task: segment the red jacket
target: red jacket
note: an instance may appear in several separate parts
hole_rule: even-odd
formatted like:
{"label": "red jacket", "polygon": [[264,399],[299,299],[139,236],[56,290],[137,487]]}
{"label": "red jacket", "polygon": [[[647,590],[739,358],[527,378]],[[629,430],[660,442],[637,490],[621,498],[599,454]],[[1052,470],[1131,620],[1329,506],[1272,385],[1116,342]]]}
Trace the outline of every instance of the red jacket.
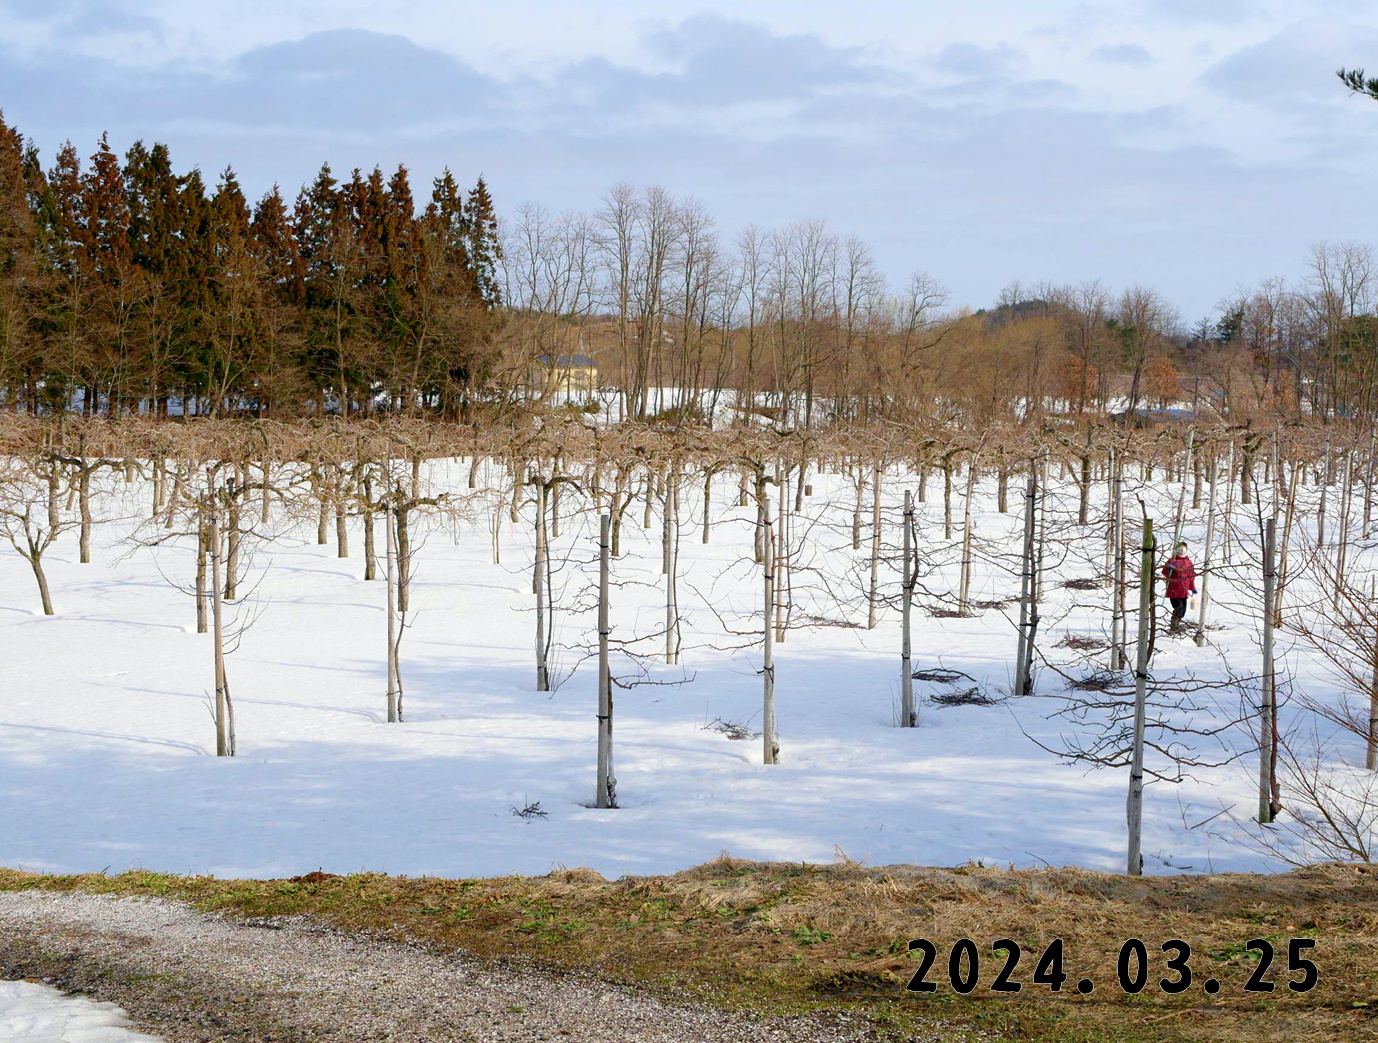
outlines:
{"label": "red jacket", "polygon": [[1193,562],[1185,555],[1178,555],[1162,567],[1162,574],[1168,581],[1166,594],[1167,598],[1186,598],[1195,592],[1195,572]]}

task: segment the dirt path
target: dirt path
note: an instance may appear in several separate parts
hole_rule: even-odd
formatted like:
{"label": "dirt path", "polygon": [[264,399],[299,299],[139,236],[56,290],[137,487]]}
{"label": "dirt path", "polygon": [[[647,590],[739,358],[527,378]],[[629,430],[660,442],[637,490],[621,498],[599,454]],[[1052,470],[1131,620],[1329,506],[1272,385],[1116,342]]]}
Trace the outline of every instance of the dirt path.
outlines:
{"label": "dirt path", "polygon": [[459,956],[433,954],[403,943],[351,937],[300,919],[241,923],[197,912],[177,902],[64,893],[18,892],[0,894],[0,978],[43,977],[58,986],[121,1004],[140,1027],[176,1043],[234,1041],[482,1041],[570,1040],[587,1043],[750,1043],[791,1040],[842,1043],[876,1038],[858,1025],[812,1019],[756,1019],[691,1004],[673,1004],[593,979],[490,966]]}

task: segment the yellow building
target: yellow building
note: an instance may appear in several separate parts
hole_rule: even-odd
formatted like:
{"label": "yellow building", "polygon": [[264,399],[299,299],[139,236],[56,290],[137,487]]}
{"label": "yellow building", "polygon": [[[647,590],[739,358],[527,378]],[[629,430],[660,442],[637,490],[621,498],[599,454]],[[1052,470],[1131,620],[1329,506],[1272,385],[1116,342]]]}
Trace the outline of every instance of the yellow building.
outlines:
{"label": "yellow building", "polygon": [[547,392],[563,393],[568,398],[590,398],[598,387],[598,370],[596,362],[590,356],[583,354],[553,356],[545,355],[539,358],[532,382]]}

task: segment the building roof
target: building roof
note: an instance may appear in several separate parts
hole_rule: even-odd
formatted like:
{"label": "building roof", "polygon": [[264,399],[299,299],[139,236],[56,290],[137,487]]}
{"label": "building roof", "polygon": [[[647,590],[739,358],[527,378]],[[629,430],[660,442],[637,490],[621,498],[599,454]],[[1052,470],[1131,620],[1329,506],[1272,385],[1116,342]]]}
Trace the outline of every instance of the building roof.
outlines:
{"label": "building roof", "polygon": [[585,354],[577,354],[573,355],[557,355],[552,362],[551,356],[547,355],[540,356],[538,361],[545,366],[555,368],[596,368],[597,364],[591,357]]}

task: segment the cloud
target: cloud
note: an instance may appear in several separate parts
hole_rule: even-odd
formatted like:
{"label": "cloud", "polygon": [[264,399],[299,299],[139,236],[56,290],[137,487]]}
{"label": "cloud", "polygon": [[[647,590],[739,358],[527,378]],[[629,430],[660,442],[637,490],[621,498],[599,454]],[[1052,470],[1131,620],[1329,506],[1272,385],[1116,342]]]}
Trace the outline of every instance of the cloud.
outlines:
{"label": "cloud", "polygon": [[231,91],[215,107],[228,119],[251,113],[256,120],[266,115],[278,123],[365,127],[389,124],[396,126],[470,116],[493,105],[502,94],[501,86],[445,53],[419,46],[402,36],[380,34],[354,28],[316,33],[295,41],[255,48],[236,60],[225,82]]}
{"label": "cloud", "polygon": [[1339,97],[1341,90],[1334,76],[1336,67],[1350,61],[1361,64],[1366,57],[1378,53],[1378,31],[1370,26],[1348,25],[1318,20],[1292,25],[1268,39],[1237,51],[1208,68],[1198,79],[1203,85],[1234,100],[1272,104],[1285,99],[1325,100]]}
{"label": "cloud", "polygon": [[1146,15],[1150,21],[1169,21],[1177,23],[1208,24],[1232,24],[1250,21],[1260,13],[1257,0],[1154,0],[1147,6]]}
{"label": "cloud", "polygon": [[706,13],[646,34],[641,42],[652,55],[677,67],[671,72],[649,73],[594,57],[567,67],[560,81],[582,92],[592,92],[602,100],[632,106],[653,101],[695,106],[808,98],[824,90],[877,83],[886,80],[890,73],[865,61],[859,48],[831,46],[814,34],[775,34],[764,26]]}
{"label": "cloud", "polygon": [[54,35],[62,37],[88,37],[111,32],[117,33],[161,31],[161,22],[136,10],[134,0],[0,0],[0,12],[12,15],[27,22],[45,25]]}
{"label": "cloud", "polygon": [[[8,118],[37,139],[47,160],[69,135],[88,153],[102,129],[119,148],[138,138],[168,141],[178,169],[235,167],[250,194],[281,181],[289,194],[327,159],[336,170],[407,163],[419,184],[448,164],[464,179],[486,174],[502,208],[533,198],[553,208],[591,208],[614,182],[656,183],[701,198],[729,232],[744,223],[781,224],[803,216],[827,216],[836,228],[867,237],[894,278],[924,266],[952,284],[959,300],[982,305],[1010,278],[1072,280],[1101,275],[1110,283],[1155,283],[1195,314],[1241,279],[1286,268],[1311,239],[1378,237],[1378,226],[1351,202],[1362,197],[1368,145],[1332,162],[1278,162],[1267,154],[1191,146],[1187,135],[1201,123],[1201,93],[1171,109],[1099,113],[1073,83],[1033,78],[1026,55],[1015,47],[955,44],[938,52],[909,78],[872,65],[866,52],[717,16],[701,16],[647,33],[642,41],[658,72],[594,57],[519,79],[487,75],[451,55],[401,36],[354,30],[326,31],[255,49],[209,69],[183,62],[135,66],[57,46],[16,55],[0,42],[0,93]],[[1242,49],[1207,72],[1207,107],[1220,110],[1220,90],[1254,98],[1272,76],[1296,77],[1312,68],[1341,103],[1344,92],[1330,77],[1334,64],[1378,53],[1378,42],[1353,31],[1300,37]],[[1281,121],[1264,106],[1254,140],[1273,141]]]}
{"label": "cloud", "polygon": [[1023,51],[1005,44],[989,47],[983,47],[974,43],[956,43],[945,46],[928,64],[937,71],[964,77],[1000,77],[1009,75],[1026,61],[1027,57]]}
{"label": "cloud", "polygon": [[1152,64],[1153,60],[1147,49],[1140,45],[1128,43],[1102,45],[1095,48],[1091,53],[1091,58],[1104,63],[1132,66],[1143,66]]}
{"label": "cloud", "polygon": [[[140,125],[138,136],[164,133],[167,125],[253,126],[261,133],[295,132],[314,137],[326,132],[366,133],[465,118],[493,110],[505,95],[503,87],[442,52],[417,46],[405,38],[357,30],[335,30],[308,35],[302,39],[252,49],[219,69],[205,70],[179,66],[137,67],[117,65],[93,56],[66,56],[0,61],[0,89],[6,98],[19,98],[50,119],[98,123],[104,130]],[[69,85],[59,92],[47,88],[52,82]]]}

